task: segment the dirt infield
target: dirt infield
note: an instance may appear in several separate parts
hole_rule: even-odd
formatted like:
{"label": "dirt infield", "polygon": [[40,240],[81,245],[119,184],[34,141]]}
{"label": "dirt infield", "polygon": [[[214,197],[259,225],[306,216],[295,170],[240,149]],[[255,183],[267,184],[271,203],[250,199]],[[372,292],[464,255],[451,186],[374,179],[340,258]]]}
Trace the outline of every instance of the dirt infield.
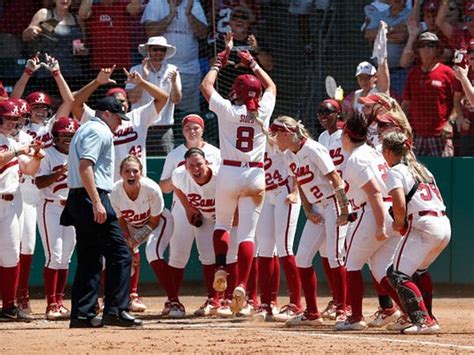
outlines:
{"label": "dirt infield", "polygon": [[[198,352],[223,353],[307,353],[326,352],[349,353],[387,353],[402,352],[419,353],[424,352],[435,353],[474,353],[474,298],[445,298],[435,299],[434,308],[442,329],[442,333],[434,336],[406,336],[380,329],[361,332],[335,332],[332,322],[326,321],[322,327],[286,328],[282,323],[255,323],[243,318],[224,319],[220,318],[197,318],[190,316],[181,320],[164,319],[159,315],[164,301],[163,297],[148,297],[143,300],[148,307],[148,311],[139,316],[146,322],[142,329],[129,330],[111,327],[92,330],[76,329],[69,329],[67,321],[50,322],[45,320],[43,312],[45,305],[44,300],[34,300],[32,304],[36,319],[30,323],[0,323],[0,354],[37,353],[131,353],[162,353],[173,352],[194,353]],[[182,301],[190,315],[198,307],[204,298],[192,297],[183,297]],[[363,305],[367,318],[376,308],[376,298],[368,298]],[[325,305],[328,299],[324,297],[318,300],[320,305]],[[286,298],[281,298],[279,302],[285,302]]]}

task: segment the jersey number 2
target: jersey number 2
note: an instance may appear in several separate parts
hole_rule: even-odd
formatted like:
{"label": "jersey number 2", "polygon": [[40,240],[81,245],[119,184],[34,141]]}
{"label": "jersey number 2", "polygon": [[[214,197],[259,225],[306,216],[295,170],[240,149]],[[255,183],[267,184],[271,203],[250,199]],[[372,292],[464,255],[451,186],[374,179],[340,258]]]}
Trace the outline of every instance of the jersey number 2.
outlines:
{"label": "jersey number 2", "polygon": [[236,137],[236,148],[243,152],[249,152],[253,150],[253,148],[254,128],[250,127],[238,127]]}

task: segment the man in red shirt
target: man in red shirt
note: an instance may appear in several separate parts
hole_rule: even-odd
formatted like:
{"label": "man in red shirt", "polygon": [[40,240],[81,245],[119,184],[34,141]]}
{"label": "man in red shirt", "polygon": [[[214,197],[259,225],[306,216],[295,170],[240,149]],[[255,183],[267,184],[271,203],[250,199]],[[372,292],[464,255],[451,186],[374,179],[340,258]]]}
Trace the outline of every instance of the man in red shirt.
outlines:
{"label": "man in red shirt", "polygon": [[455,88],[455,75],[451,68],[439,62],[438,57],[440,51],[438,37],[433,32],[424,32],[419,35],[415,48],[419,53],[421,63],[413,67],[409,73],[403,94],[402,107],[408,116],[414,132],[414,153],[419,156],[447,156],[453,154],[448,148],[453,146],[451,139],[446,139],[442,134],[443,129],[448,120],[453,108],[453,99]]}

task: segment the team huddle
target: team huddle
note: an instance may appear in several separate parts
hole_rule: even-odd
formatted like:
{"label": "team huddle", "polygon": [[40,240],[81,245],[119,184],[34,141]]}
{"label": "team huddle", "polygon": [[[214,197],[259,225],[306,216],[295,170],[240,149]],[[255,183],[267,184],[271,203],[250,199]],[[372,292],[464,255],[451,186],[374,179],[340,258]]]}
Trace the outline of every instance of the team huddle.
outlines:
{"label": "team huddle", "polygon": [[[154,98],[148,105],[129,111],[115,131],[114,142],[115,160],[114,171],[115,183],[109,197],[132,257],[128,310],[142,313],[146,308],[138,294],[140,244],[146,244],[146,257],[167,297],[162,314],[172,318],[183,318],[187,312],[179,297],[184,271],[195,239],[202,268],[208,297],[194,316],[249,316],[254,321],[278,321],[292,327],[321,325],[334,320],[336,330],[363,330],[369,327],[385,327],[407,334],[432,334],[441,330],[432,310],[432,281],[427,269],[448,244],[451,232],[443,201],[433,176],[416,158],[412,150],[412,132],[407,119],[395,100],[383,93],[373,93],[358,99],[364,114],[344,114],[340,101],[328,99],[320,103],[318,117],[325,130],[315,141],[300,122],[290,116],[279,116],[270,123],[277,96],[277,86],[248,52],[239,52],[241,63],[254,72],[236,77],[228,100],[213,88],[219,72],[226,65],[232,43],[231,37],[200,85],[201,92],[218,118],[220,149],[202,140],[205,121],[194,113],[183,118],[182,127],[185,142],[167,155],[159,184],[146,176],[145,141],[147,128],[156,121],[168,98],[167,93],[145,80],[136,72],[127,73],[127,82],[140,86]],[[71,315],[63,302],[68,267],[75,244],[75,228],[65,225],[61,214],[71,199],[67,184],[69,147],[86,143],[73,141],[73,136],[105,112],[118,114],[126,103],[126,92],[119,88],[110,89],[93,111],[85,103],[94,90],[110,81],[114,68],[103,69],[94,81],[76,93],[71,94],[53,57],[46,64],[58,84],[64,102],[53,117],[49,96],[38,92],[22,98],[0,101],[0,194],[0,224],[4,231],[0,239],[0,271],[2,299],[1,320],[31,320],[26,276],[20,276],[34,249],[35,223],[37,219],[46,260],[44,272],[48,320],[57,320]],[[362,267],[369,264],[379,301],[379,308],[369,323],[364,320]],[[312,260],[319,253],[333,298],[323,311],[318,308],[317,279]],[[278,306],[280,264],[284,270],[290,303]],[[292,250],[301,206],[307,218],[295,255]],[[163,193],[174,193],[171,211],[165,208]],[[37,62],[32,59],[25,75],[30,75]],[[15,96],[21,96],[22,88],[15,86]]]}

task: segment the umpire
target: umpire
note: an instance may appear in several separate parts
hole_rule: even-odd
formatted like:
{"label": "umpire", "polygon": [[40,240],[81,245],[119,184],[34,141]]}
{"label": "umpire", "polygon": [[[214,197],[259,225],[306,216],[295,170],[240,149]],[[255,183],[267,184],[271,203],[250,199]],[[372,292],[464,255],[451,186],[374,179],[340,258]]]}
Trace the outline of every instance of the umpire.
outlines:
{"label": "umpire", "polygon": [[[105,97],[96,104],[96,116],[81,126],[74,136],[70,146],[68,160],[68,182],[69,192],[66,207],[61,217],[61,225],[74,225],[76,232],[77,267],[72,290],[72,304],[70,328],[80,328],[99,327],[106,325],[129,327],[140,326],[142,322],[132,317],[128,312],[131,259],[130,252],[107,194],[113,189],[114,156],[113,133],[123,120],[129,120],[124,111],[120,102],[113,97]],[[103,256],[105,260],[106,269],[105,286],[105,305],[102,319],[96,315],[96,305],[99,293]]]}

